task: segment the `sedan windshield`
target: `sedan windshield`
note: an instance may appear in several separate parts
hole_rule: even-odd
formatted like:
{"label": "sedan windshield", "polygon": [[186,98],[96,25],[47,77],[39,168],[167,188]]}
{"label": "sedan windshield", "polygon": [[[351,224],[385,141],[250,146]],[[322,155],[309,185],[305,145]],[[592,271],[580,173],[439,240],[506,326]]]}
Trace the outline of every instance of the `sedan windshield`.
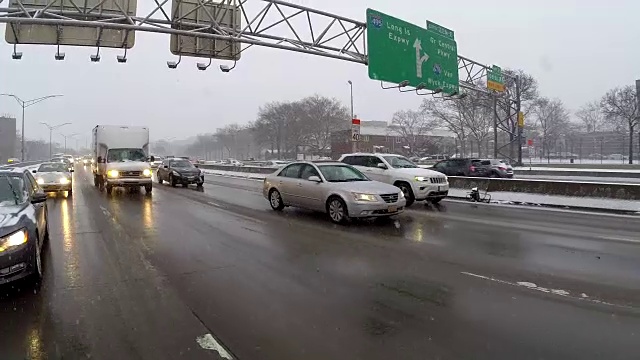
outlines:
{"label": "sedan windshield", "polygon": [[384,159],[394,168],[416,168],[419,167],[406,158],[401,156],[384,156]]}
{"label": "sedan windshield", "polygon": [[124,148],[120,149],[109,149],[107,155],[107,162],[142,162],[146,161],[146,156],[142,150],[143,149],[135,149]]}
{"label": "sedan windshield", "polygon": [[346,165],[319,165],[318,167],[325,179],[329,182],[341,182],[364,181],[370,181],[366,176],[356,169],[350,166]]}
{"label": "sedan windshield", "polygon": [[67,166],[63,163],[51,163],[47,164],[44,164],[40,165],[37,171],[40,172],[64,172],[68,171],[68,170]]}
{"label": "sedan windshield", "polygon": [[26,195],[23,191],[24,187],[21,177],[14,176],[0,175],[0,206],[8,206],[15,205],[19,204],[23,202]]}
{"label": "sedan windshield", "polygon": [[194,166],[191,162],[184,160],[178,160],[176,161],[172,161],[171,163],[172,167],[179,168],[193,168]]}

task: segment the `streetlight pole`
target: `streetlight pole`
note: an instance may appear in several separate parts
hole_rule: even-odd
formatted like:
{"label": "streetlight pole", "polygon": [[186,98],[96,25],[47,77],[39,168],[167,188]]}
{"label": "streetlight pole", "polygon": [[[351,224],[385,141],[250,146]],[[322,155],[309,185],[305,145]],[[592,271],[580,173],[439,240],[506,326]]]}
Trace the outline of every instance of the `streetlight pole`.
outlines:
{"label": "streetlight pole", "polygon": [[21,131],[21,161],[25,161],[25,108],[36,104],[47,99],[55,97],[61,97],[64,95],[50,95],[25,101],[13,94],[2,93],[0,96],[4,96],[13,97],[18,103],[22,108]]}
{"label": "streetlight pole", "polygon": [[69,135],[60,134],[64,139],[64,151],[66,154],[67,150],[67,138],[72,138],[78,134],[76,133]]}
{"label": "streetlight pole", "polygon": [[[49,144],[50,152],[49,156],[51,159],[52,155],[52,134],[54,130],[59,128],[65,125],[71,124],[69,122],[52,126],[45,122],[39,122],[44,125],[49,129],[50,133]],[[65,139],[65,145],[66,143],[66,137]],[[66,149],[66,144],[65,147]]]}
{"label": "streetlight pole", "polygon": [[354,113],[353,96],[353,84],[351,80],[348,80],[348,84],[350,85],[350,101],[351,119],[355,118],[354,117]]}

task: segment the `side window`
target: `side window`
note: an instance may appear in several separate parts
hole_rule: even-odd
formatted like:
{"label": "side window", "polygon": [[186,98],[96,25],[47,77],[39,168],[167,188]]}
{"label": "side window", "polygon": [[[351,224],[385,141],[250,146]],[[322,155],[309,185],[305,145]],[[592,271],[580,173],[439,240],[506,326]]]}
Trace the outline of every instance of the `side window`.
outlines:
{"label": "side window", "polygon": [[355,166],[367,166],[366,161],[366,157],[364,156],[349,156],[344,159],[343,158],[343,162],[350,165]]}
{"label": "side window", "polygon": [[366,159],[366,166],[374,168],[378,166],[379,163],[384,163],[383,160],[382,160],[376,156],[367,156]]}
{"label": "side window", "polygon": [[30,173],[25,173],[26,179],[27,179],[27,183],[25,184],[28,192],[30,196],[32,195],[39,190],[39,185],[38,187],[37,183],[33,177]]}
{"label": "side window", "polygon": [[488,166],[491,165],[491,161],[489,160],[484,160],[479,163],[484,166]]}
{"label": "side window", "polygon": [[281,171],[279,175],[280,176],[291,178],[299,178],[300,171],[303,164],[293,164],[288,166]]}
{"label": "side window", "polygon": [[307,179],[311,176],[316,176],[320,177],[317,171],[313,166],[306,164],[305,164],[302,169],[302,171],[300,177],[301,178],[306,180]]}

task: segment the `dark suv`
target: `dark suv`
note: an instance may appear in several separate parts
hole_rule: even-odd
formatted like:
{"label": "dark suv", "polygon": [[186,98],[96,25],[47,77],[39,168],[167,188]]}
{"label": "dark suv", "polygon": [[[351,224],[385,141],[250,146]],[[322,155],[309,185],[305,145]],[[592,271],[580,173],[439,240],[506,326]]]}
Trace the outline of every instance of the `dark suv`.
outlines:
{"label": "dark suv", "polygon": [[450,159],[437,162],[432,168],[434,170],[442,173],[448,176],[484,177],[489,177],[491,169],[490,164],[482,165],[482,160],[473,158],[461,158],[459,159]]}

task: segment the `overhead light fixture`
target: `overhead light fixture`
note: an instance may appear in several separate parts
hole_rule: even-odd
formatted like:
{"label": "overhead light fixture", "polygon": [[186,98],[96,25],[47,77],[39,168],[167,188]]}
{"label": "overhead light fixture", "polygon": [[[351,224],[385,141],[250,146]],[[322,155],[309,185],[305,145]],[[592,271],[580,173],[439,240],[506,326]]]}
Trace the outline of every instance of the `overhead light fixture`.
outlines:
{"label": "overhead light fixture", "polygon": [[126,63],[127,61],[126,55],[117,55],[117,59],[118,63]]}
{"label": "overhead light fixture", "polygon": [[176,69],[178,65],[178,63],[174,61],[167,61],[167,66],[171,69]]}
{"label": "overhead light fixture", "polygon": [[56,52],[56,54],[54,56],[55,60],[61,61],[65,59],[65,54],[64,52],[60,53],[62,52]]}
{"label": "overhead light fixture", "polygon": [[23,53],[21,52],[15,52],[12,54],[12,58],[15,60],[20,60],[22,57]]}
{"label": "overhead light fixture", "polygon": [[93,62],[99,62],[101,58],[99,54],[93,54],[91,55],[90,56],[90,60]]}

